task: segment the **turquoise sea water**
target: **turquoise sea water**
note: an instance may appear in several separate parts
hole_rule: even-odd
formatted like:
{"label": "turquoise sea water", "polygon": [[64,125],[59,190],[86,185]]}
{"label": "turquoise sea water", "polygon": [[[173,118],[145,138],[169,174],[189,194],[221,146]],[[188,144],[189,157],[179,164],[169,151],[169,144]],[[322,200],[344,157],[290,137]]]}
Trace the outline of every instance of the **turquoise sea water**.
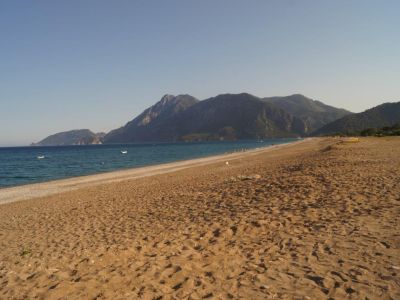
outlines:
{"label": "turquoise sea water", "polygon": [[0,188],[25,184],[99,173],[122,169],[151,165],[227,153],[291,142],[296,139],[270,139],[262,141],[237,141],[215,142],[171,143],[145,144],[92,145],[88,146],[33,147],[14,147],[0,148]]}

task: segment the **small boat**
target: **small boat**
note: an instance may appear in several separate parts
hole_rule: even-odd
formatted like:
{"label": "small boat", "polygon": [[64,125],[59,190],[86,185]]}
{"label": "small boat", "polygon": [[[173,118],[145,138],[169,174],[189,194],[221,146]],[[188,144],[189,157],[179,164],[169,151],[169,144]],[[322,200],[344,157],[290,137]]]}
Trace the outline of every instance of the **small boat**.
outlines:
{"label": "small boat", "polygon": [[44,159],[46,157],[43,155],[39,155],[41,156],[37,156],[37,159]]}
{"label": "small boat", "polygon": [[122,149],[121,154],[127,154],[128,151],[127,150],[123,150]]}

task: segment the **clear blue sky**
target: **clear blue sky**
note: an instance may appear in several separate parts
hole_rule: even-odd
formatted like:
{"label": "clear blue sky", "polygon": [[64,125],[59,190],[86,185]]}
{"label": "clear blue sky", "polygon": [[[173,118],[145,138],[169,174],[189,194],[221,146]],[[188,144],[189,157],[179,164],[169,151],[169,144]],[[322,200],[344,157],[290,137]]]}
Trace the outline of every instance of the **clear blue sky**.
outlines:
{"label": "clear blue sky", "polygon": [[166,94],[187,93],[202,99],[222,93],[248,92],[258,96],[272,96],[299,93],[332,105],[358,112],[383,102],[400,100],[400,0],[384,1],[373,0],[347,1],[245,0],[160,1],[142,0],[117,1],[83,0],[76,1],[2,0],[0,7],[0,145],[22,145],[39,140],[55,132],[79,128],[87,128],[97,131],[108,131],[124,124]]}

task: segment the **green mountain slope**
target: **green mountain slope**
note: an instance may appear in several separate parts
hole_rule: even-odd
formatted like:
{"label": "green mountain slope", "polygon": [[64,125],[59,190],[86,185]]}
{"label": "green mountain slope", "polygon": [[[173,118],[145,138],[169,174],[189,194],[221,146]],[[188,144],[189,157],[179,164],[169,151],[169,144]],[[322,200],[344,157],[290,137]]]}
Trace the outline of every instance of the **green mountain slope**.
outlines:
{"label": "green mountain slope", "polygon": [[283,97],[274,97],[262,98],[267,102],[273,104],[291,114],[301,119],[305,122],[306,126],[306,132],[310,133],[318,129],[327,124],[352,113],[346,110],[333,107],[325,104],[319,101],[308,98],[300,94],[294,94],[294,95]]}
{"label": "green mountain slope", "polygon": [[379,128],[387,126],[392,126],[395,124],[400,122],[400,102],[396,102],[394,103],[385,103],[360,113],[349,115],[335,121],[324,126],[315,132],[314,135],[348,134],[356,133],[369,128]]}

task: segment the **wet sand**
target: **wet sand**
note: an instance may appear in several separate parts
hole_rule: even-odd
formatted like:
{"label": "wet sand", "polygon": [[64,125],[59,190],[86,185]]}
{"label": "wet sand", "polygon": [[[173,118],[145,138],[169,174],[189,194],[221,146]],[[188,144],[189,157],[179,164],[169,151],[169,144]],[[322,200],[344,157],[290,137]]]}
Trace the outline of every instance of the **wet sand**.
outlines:
{"label": "wet sand", "polygon": [[279,149],[239,156],[225,164],[225,159],[152,176],[99,183],[34,199],[0,205],[0,299],[237,299],[400,299],[400,138],[365,138],[356,143],[344,142],[338,138],[314,139]]}

